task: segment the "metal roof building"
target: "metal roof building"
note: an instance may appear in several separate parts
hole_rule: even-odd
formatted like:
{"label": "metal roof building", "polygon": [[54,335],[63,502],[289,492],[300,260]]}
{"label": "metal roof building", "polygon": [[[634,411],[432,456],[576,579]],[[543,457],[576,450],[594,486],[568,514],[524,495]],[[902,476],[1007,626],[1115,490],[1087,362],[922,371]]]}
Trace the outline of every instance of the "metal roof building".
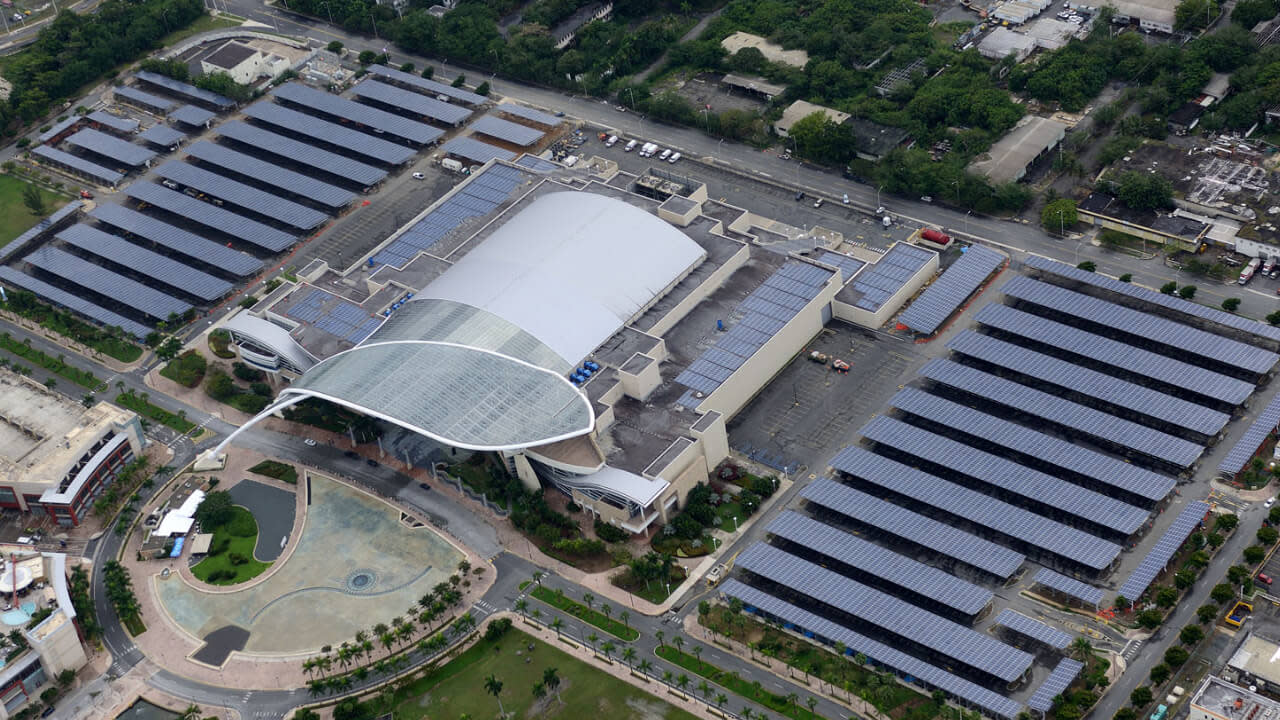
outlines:
{"label": "metal roof building", "polygon": [[522,118],[543,126],[552,127],[558,125],[562,119],[554,115],[512,103],[502,103],[496,109],[500,112],[509,115]]}
{"label": "metal roof building", "polygon": [[969,168],[977,174],[986,176],[994,185],[1017,181],[1025,175],[1028,167],[1043,154],[1055,147],[1065,136],[1067,125],[1054,120],[1032,116],[1023,120],[1019,125],[993,144],[983,159],[975,160]]}
{"label": "metal roof building", "polygon": [[152,143],[166,149],[172,148],[176,146],[186,139],[185,134],[166,125],[157,123],[138,135],[139,139]]}
{"label": "metal roof building", "polygon": [[207,125],[212,119],[216,117],[215,113],[193,105],[185,104],[175,110],[168,115],[169,119],[186,125],[203,127]]}
{"label": "metal roof building", "polygon": [[484,163],[494,159],[510,161],[515,158],[515,153],[505,149],[479,141],[471,137],[455,137],[440,147],[445,154],[455,155],[479,163]]}
{"label": "metal roof building", "polygon": [[97,110],[86,116],[87,120],[115,131],[122,134],[131,134],[138,130],[140,123],[136,119],[122,117],[108,112],[104,110]]}

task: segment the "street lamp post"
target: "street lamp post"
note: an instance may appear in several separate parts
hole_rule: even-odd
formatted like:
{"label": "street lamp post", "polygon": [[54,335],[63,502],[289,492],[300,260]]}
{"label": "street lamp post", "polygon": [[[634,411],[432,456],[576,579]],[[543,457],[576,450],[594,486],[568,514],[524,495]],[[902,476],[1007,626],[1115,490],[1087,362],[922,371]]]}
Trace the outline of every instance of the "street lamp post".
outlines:
{"label": "street lamp post", "polygon": [[738,530],[738,517],[733,515],[733,519],[735,527],[735,532],[739,531]]}

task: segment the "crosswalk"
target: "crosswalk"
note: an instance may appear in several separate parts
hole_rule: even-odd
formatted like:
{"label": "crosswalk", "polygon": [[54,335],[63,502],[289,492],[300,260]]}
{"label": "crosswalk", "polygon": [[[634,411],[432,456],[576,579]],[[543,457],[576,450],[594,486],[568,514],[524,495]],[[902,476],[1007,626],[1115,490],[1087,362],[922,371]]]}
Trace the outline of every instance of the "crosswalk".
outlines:
{"label": "crosswalk", "polygon": [[1140,651],[1144,643],[1142,640],[1131,640],[1126,646],[1121,654],[1127,662],[1132,661]]}
{"label": "crosswalk", "polygon": [[501,609],[483,600],[479,600],[474,603],[474,610],[483,617],[497,612]]}

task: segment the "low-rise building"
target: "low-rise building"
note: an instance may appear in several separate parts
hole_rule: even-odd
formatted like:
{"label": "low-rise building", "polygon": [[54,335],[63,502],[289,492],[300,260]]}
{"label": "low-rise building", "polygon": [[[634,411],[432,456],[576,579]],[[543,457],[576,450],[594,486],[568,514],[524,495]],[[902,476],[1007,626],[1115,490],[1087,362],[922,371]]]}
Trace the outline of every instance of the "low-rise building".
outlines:
{"label": "low-rise building", "polygon": [[856,154],[858,158],[874,162],[878,161],[892,150],[909,142],[911,134],[906,129],[884,125],[860,118],[850,118],[844,123],[854,135],[856,142]]}
{"label": "low-rise building", "polygon": [[103,402],[86,407],[27,378],[5,369],[0,369],[0,507],[47,515],[63,526],[78,526],[91,508],[93,501],[113,482],[124,467],[140,453],[145,442],[137,414]]}
{"label": "low-rise building", "polygon": [[235,40],[229,40],[212,53],[201,60],[202,70],[206,73],[224,72],[239,84],[247,85],[262,77],[275,77],[290,68],[290,62],[281,56],[264,52],[245,43]]}
{"label": "low-rise building", "polygon": [[787,137],[792,126],[801,120],[816,113],[822,114],[836,124],[842,124],[851,118],[850,114],[801,100],[797,100],[785,109],[781,118],[773,124],[774,129],[781,137]]}
{"label": "low-rise building", "polygon": [[576,38],[577,32],[583,27],[591,22],[606,19],[611,15],[613,8],[613,1],[607,1],[590,4],[581,8],[568,18],[551,29],[550,34],[558,51],[566,47]]}
{"label": "low-rise building", "polygon": [[1280,716],[1280,703],[1217,677],[1210,675],[1205,678],[1201,685],[1191,697],[1188,720],[1256,720]]}
{"label": "low-rise building", "polygon": [[1280,644],[1274,640],[1259,634],[1255,631],[1250,631],[1243,640],[1232,655],[1222,673],[1224,679],[1237,684],[1256,687],[1260,690],[1273,694],[1280,693]]}
{"label": "low-rise building", "polygon": [[985,175],[993,185],[1019,181],[1035,161],[1058,146],[1065,135],[1068,125],[1058,121],[1029,115],[1003,137],[992,145],[990,149],[971,163],[970,170],[980,175]]}
{"label": "low-rise building", "polygon": [[1191,251],[1196,250],[1209,233],[1210,225],[1194,217],[1189,217],[1178,212],[1164,213],[1129,210],[1115,196],[1096,191],[1079,203],[1077,210],[1081,221],[1104,228],[1113,230],[1164,245],[1170,245]]}
{"label": "low-rise building", "polygon": [[[16,562],[28,587],[35,587],[31,583],[42,584],[45,596],[38,601],[28,600],[22,604],[36,608],[33,612],[45,615],[36,625],[20,630],[28,645],[27,650],[9,657],[0,672],[0,720],[11,717],[23,710],[65,671],[77,671],[88,662],[75,621],[77,615],[67,587],[66,555],[61,553],[44,553],[39,555],[9,556],[8,563]],[[4,623],[10,622],[9,613],[21,613],[13,620],[22,620],[22,626],[30,622],[21,618],[32,614],[16,608],[5,613]],[[0,627],[4,631],[17,630],[18,626]],[[12,576],[7,568],[5,577],[17,577],[17,572]]]}

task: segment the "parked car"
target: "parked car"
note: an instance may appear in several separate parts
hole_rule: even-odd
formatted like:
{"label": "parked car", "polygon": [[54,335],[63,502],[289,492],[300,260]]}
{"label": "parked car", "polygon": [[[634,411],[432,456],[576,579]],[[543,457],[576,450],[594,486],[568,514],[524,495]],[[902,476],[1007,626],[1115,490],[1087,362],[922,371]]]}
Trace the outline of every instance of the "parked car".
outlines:
{"label": "parked car", "polygon": [[413,172],[412,175],[413,179],[421,180],[425,179],[425,174],[421,172]]}
{"label": "parked car", "polygon": [[824,198],[819,197],[814,201],[813,206],[815,208],[820,208],[824,202]]}
{"label": "parked car", "polygon": [[794,197],[795,201],[802,201],[805,197],[805,193],[802,191],[797,191]]}
{"label": "parked car", "polygon": [[676,163],[682,156],[680,152],[674,152],[668,159],[668,163],[672,164]]}
{"label": "parked car", "polygon": [[418,485],[421,489],[425,491],[431,491],[431,487],[428,483],[422,482],[421,481]]}
{"label": "parked car", "polygon": [[370,458],[365,461],[368,466],[373,467],[378,467],[381,465],[375,460]]}
{"label": "parked car", "polygon": [[1267,575],[1260,572],[1256,577],[1258,582],[1268,585],[1272,585],[1273,579]]}
{"label": "parked car", "polygon": [[1264,508],[1269,508],[1273,506],[1276,501],[1276,497],[1273,496],[1267,499],[1264,503]]}
{"label": "parked car", "polygon": [[344,451],[344,456],[350,459],[359,459],[359,454],[350,450]]}
{"label": "parked car", "polygon": [[313,439],[309,438],[305,438],[303,442],[305,445],[314,447],[318,443]]}

